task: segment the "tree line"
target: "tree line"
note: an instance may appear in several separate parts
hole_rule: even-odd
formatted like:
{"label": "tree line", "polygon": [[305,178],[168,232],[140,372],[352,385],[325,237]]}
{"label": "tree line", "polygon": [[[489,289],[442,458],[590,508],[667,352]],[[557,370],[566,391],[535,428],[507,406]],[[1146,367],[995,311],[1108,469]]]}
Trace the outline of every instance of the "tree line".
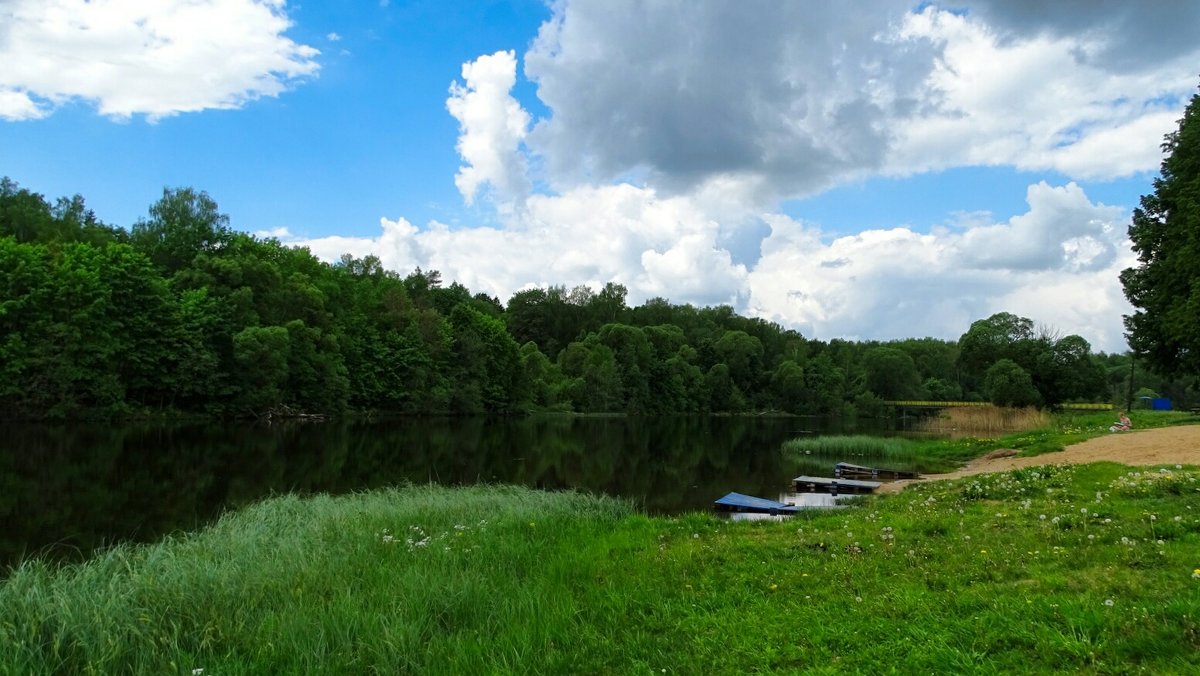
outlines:
{"label": "tree line", "polygon": [[[623,285],[536,288],[514,294],[507,302],[443,280],[437,271],[418,269],[404,276],[384,268],[377,257],[344,257],[329,265],[306,250],[234,230],[209,194],[189,188],[168,189],[130,229],[104,224],[78,196],[49,201],[6,178],[0,181],[0,410],[9,418],[58,419],[176,414],[245,416],[286,413],[508,414],[541,411],[639,414],[782,412],[824,415],[880,413],[883,401],[897,399],[990,400],[1000,404],[1054,406],[1069,401],[1121,401],[1130,376],[1128,355],[1093,354],[1087,340],[1036,328],[1031,320],[1004,313],[974,322],[958,342],[928,338],[888,341],[812,340],[775,323],[737,315],[730,306],[696,307],[656,298],[630,308]],[[1171,391],[1173,384],[1133,369],[1141,387]]]}

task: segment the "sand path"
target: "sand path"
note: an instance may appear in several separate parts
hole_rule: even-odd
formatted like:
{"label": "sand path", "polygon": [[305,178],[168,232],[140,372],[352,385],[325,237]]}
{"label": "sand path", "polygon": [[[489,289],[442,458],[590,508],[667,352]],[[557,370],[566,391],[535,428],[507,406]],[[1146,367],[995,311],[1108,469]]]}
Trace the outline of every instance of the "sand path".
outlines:
{"label": "sand path", "polygon": [[1111,434],[1095,438],[1067,447],[1063,451],[1030,457],[1012,457],[989,459],[980,458],[972,461],[962,468],[951,473],[926,475],[919,479],[885,483],[876,493],[900,492],[907,485],[916,482],[952,479],[984,473],[1000,472],[1032,466],[1051,464],[1081,464],[1104,461],[1109,461],[1130,465],[1184,464],[1200,465],[1200,425],[1184,425]]}

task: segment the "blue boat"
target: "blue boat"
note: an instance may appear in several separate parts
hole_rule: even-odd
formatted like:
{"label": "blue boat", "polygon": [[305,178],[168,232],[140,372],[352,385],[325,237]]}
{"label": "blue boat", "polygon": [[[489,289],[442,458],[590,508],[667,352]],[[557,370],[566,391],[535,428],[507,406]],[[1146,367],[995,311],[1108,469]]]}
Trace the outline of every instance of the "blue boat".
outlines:
{"label": "blue boat", "polygon": [[731,492],[714,502],[714,508],[719,511],[744,512],[770,514],[795,514],[802,508],[775,501],[746,495],[735,492]]}

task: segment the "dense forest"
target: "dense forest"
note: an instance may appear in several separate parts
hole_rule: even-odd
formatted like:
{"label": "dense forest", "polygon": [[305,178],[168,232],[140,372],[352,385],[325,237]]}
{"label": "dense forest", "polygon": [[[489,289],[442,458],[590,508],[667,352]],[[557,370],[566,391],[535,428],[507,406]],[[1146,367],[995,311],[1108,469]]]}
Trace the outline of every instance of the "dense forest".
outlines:
{"label": "dense forest", "polygon": [[404,276],[384,269],[378,259],[345,257],[331,265],[307,251],[234,230],[208,194],[188,188],[166,189],[145,217],[127,229],[100,222],[80,196],[49,201],[6,178],[0,181],[0,410],[6,418],[57,419],[182,414],[259,417],[266,414],[371,412],[468,414],[555,411],[643,414],[779,412],[828,415],[881,413],[883,401],[897,399],[988,400],[1007,405],[1055,406],[1070,401],[1125,401],[1128,392],[1187,400],[1189,392],[1131,365],[1128,355],[1093,354],[1085,338],[1058,334],[1007,312],[974,322],[957,342],[926,338],[884,342],[818,341],[764,320],[739,316],[728,306],[698,308],[657,298],[629,308],[624,286],[532,289],[502,301],[443,280],[437,271],[418,269]]}

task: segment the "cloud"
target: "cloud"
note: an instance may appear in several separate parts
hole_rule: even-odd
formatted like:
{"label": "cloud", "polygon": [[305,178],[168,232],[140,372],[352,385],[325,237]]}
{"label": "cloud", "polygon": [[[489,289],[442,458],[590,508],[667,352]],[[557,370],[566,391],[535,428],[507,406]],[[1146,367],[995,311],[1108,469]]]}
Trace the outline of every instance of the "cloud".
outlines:
{"label": "cloud", "polygon": [[763,255],[748,277],[750,295],[746,312],[801,329],[806,335],[825,338],[886,339],[924,336],[957,339],[975,320],[1008,310],[1065,332],[1081,334],[1100,350],[1124,350],[1121,314],[1129,312],[1118,278],[1119,271],[1135,262],[1123,229],[1129,214],[1118,208],[1092,203],[1076,184],[1054,187],[1039,182],[1027,190],[1028,211],[1004,223],[974,224],[964,229],[943,228],[925,235],[906,228],[871,230],[826,242],[818,228],[781,215],[768,216],[772,233],[763,243]]}
{"label": "cloud", "polygon": [[930,53],[918,40],[903,44],[878,40],[878,34],[904,15],[896,2],[836,3],[782,3],[748,6],[735,3],[674,2],[558,3],[525,58],[525,71],[552,115],[538,122],[528,140],[531,147],[547,159],[550,180],[557,186],[604,181],[637,171],[658,188],[682,192],[716,181],[764,204],[783,195],[816,191],[849,174],[879,166],[886,154],[889,130],[879,122],[901,113],[933,62]]}
{"label": "cloud", "polygon": [[292,237],[292,234],[288,228],[283,226],[265,230],[258,230],[253,233],[256,237],[265,238],[288,239]]}
{"label": "cloud", "polygon": [[217,108],[237,108],[258,97],[275,96],[318,70],[317,49],[294,42],[282,34],[292,25],[285,12],[283,0],[165,0],[150,3],[129,0],[10,0],[0,4],[0,107],[0,118],[12,121],[42,118],[66,102],[79,98],[94,103],[101,114],[121,119],[143,113],[152,120],[181,113]]}
{"label": "cloud", "polygon": [[1075,55],[1082,62],[1102,64],[1105,69],[1128,71],[1156,68],[1166,61],[1179,59],[1181,55],[1195,52],[1200,35],[1200,4],[1190,0],[1161,0],[1145,3],[1133,3],[1126,0],[1057,0],[1050,2],[1039,0],[960,0],[961,4],[977,12],[1005,39],[1018,40],[1023,36],[1042,35],[1057,39],[1070,39],[1080,45]]}
{"label": "cloud", "polygon": [[459,122],[460,134],[456,147],[465,163],[455,177],[455,183],[467,204],[472,204],[476,195],[485,185],[491,187],[493,195],[501,202],[522,201],[531,189],[525,159],[519,150],[526,133],[531,117],[509,93],[516,81],[516,57],[513,51],[500,51],[464,64],[462,70],[463,83],[453,82],[450,87],[450,96],[446,103],[448,111]]}
{"label": "cloud", "polygon": [[1059,270],[1080,272],[1106,268],[1116,257],[1116,247],[1124,230],[1124,209],[1091,204],[1080,187],[1073,183],[1056,189],[1042,182],[1028,187],[1026,200],[1030,207],[1029,212],[1014,217],[1007,223],[974,227],[955,239],[954,252],[964,266],[980,270],[1002,269],[1022,271],[1029,270]]}
{"label": "cloud", "polygon": [[[1073,179],[1108,179],[1157,168],[1157,147],[1195,83],[1194,65],[1200,57],[1200,22],[1169,23],[1166,46],[1156,45],[1157,60],[1137,57],[1136,69],[1113,59],[1115,48],[1150,30],[1140,7],[1119,2],[1077,3],[1071,13],[1027,2],[979,2],[922,4],[918,12],[903,2],[742,4],[675,1],[599,3],[559,1],[525,57],[525,73],[550,113],[535,123],[526,143],[544,162],[547,183],[558,188],[627,179],[668,193],[713,194],[768,210],[781,198],[804,197],[841,183],[879,174],[906,175],[963,166],[1006,165],[1028,170],[1056,170]],[[1198,10],[1168,2],[1181,20]],[[1050,18],[1034,20],[1043,9]]]}
{"label": "cloud", "polygon": [[482,291],[506,300],[521,288],[587,284],[597,289],[609,281],[626,285],[635,304],[656,295],[701,305],[734,304],[745,294],[746,267],[732,262],[729,252],[719,245],[720,227],[684,198],[658,196],[653,190],[624,185],[580,188],[558,196],[533,195],[508,226],[453,229],[436,221],[420,230],[404,219],[382,220],[379,238],[324,238],[290,241],[305,246],[325,260],[335,260],[346,251],[358,256],[376,254],[388,268],[406,272],[418,267],[441,270],[444,278],[459,281],[475,291]]}
{"label": "cloud", "polygon": [[[974,18],[929,7],[919,14],[909,14],[899,31],[902,38],[927,40],[938,46],[939,53],[919,106],[922,112],[898,125],[886,172],[901,175],[967,165],[1011,166],[1026,170],[1055,170],[1074,178],[1109,179],[1156,168],[1161,160],[1159,148],[1163,135],[1172,129],[1183,102],[1194,86],[1193,64],[1176,61],[1158,65],[1158,69],[1126,72],[1092,60],[1080,60],[1078,51],[1090,45],[1091,34],[1077,37],[1040,34],[1004,37],[990,26]],[[1199,42],[1182,53],[1200,58]]]}

